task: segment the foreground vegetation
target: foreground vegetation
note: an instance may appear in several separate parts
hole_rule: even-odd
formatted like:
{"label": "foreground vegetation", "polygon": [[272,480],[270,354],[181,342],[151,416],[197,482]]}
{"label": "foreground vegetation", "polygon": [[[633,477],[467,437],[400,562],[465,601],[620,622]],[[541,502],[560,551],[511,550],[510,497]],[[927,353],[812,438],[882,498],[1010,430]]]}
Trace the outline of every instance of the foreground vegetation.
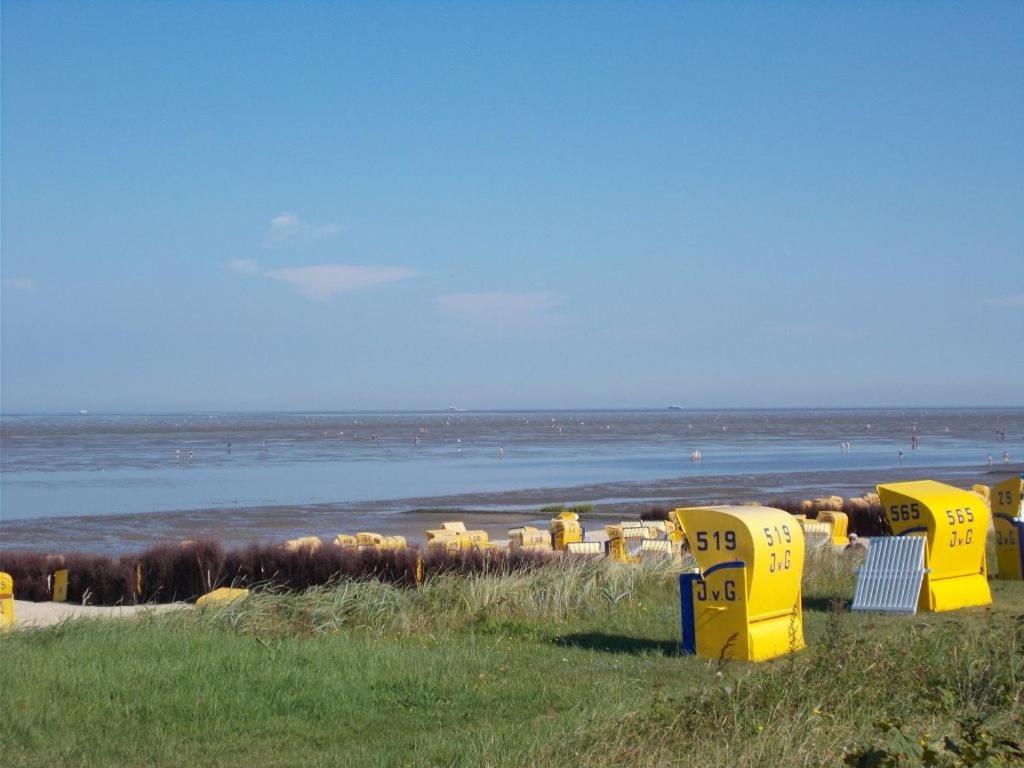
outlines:
{"label": "foreground vegetation", "polygon": [[[194,600],[220,586],[262,587],[269,583],[292,592],[333,584],[339,577],[359,581],[376,581],[410,587],[430,578],[455,572],[469,575],[490,572],[531,570],[549,563],[552,553],[502,547],[456,552],[412,546],[391,547],[367,546],[310,544],[308,538],[288,542],[266,542],[228,549],[212,538],[158,544],[141,551],[115,556],[78,551],[60,553],[0,548],[0,571],[13,577],[15,599],[42,602],[51,600],[55,571],[68,571],[67,598],[74,603],[104,606],[168,603]],[[876,496],[845,499],[836,495],[803,500],[780,497],[769,505],[801,516],[841,511],[848,516],[849,530],[860,535],[889,535],[888,523]],[[560,504],[542,507],[539,514],[553,516],[566,512],[583,515],[593,511],[589,503],[566,507]],[[669,510],[654,506],[640,516],[643,520],[669,520]]]}
{"label": "foreground vegetation", "polygon": [[82,621],[0,637],[0,684],[7,721],[0,731],[2,765],[88,765],[657,766],[893,765],[1023,764],[1015,735],[1024,732],[1024,584],[995,582],[993,607],[909,618],[852,615],[847,611],[854,580],[848,558],[827,554],[808,561],[805,583],[806,652],[759,666],[679,657],[678,589],[672,568],[656,564],[634,567],[588,562],[500,575],[438,576],[417,589],[374,582],[346,582],[297,594],[262,594],[225,608],[177,612],[118,622]]}

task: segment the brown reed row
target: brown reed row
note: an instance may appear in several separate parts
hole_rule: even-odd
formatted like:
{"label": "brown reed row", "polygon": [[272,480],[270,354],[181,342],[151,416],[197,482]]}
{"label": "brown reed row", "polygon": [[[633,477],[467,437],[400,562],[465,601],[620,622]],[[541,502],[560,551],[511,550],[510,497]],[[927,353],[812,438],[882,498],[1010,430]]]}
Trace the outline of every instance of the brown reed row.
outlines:
{"label": "brown reed row", "polygon": [[[869,537],[891,535],[888,519],[879,501],[874,498],[855,497],[842,500],[841,508],[832,510],[844,512],[848,518],[848,532]],[[807,509],[807,500],[792,498],[778,498],[768,501],[766,506],[781,509],[795,515],[807,514],[810,518],[827,509]]]}
{"label": "brown reed row", "polygon": [[[848,516],[848,529],[850,533],[855,533],[859,536],[882,536],[892,534],[887,518],[879,501],[873,498],[856,497],[842,500],[841,506],[832,511],[843,511]],[[808,509],[808,500],[796,498],[776,498],[767,502],[765,506],[783,510],[794,515],[807,515],[813,518],[826,509],[813,508]],[[641,521],[654,520],[668,520],[670,513],[669,508],[654,506],[640,513]]]}
{"label": "brown reed row", "polygon": [[18,550],[0,551],[0,570],[13,576],[15,599],[46,602],[52,598],[52,575],[57,569],[68,569],[68,601],[93,605],[119,605],[191,601],[221,585],[249,588],[266,584],[292,592],[332,584],[342,579],[371,580],[411,587],[434,576],[447,573],[509,573],[534,569],[551,561],[551,554],[527,551],[471,550],[456,554],[434,551],[423,554],[415,547],[391,550],[345,548],[333,545],[293,549],[282,545],[254,545],[226,551],[214,540],[201,540],[175,545],[157,545],[136,555],[111,557],[81,553],[54,555]]}

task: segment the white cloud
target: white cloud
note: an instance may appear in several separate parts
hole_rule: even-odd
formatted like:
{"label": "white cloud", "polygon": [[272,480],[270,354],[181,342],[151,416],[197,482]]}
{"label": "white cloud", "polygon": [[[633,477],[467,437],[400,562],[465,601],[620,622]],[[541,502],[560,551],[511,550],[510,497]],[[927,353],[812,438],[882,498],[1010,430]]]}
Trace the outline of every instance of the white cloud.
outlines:
{"label": "white cloud", "polygon": [[342,265],[316,265],[312,266],[283,268],[264,271],[264,276],[293,285],[304,295],[312,300],[323,301],[337,294],[394,282],[412,277],[416,274],[410,269],[399,267],[385,267]]}
{"label": "white cloud", "polygon": [[990,303],[995,306],[1004,307],[1024,307],[1024,293],[1020,293],[991,300]]}
{"label": "white cloud", "polygon": [[259,263],[253,259],[236,259],[227,263],[227,267],[232,270],[241,274],[250,275],[256,275],[260,274],[261,270]]}
{"label": "white cloud", "polygon": [[413,277],[416,273],[409,268],[399,267],[344,265],[317,265],[269,269],[263,269],[256,260],[249,259],[238,259],[227,263],[228,268],[239,273],[251,276],[260,276],[291,285],[298,289],[301,294],[312,300],[324,301],[337,294],[390,283]]}
{"label": "white cloud", "polygon": [[548,292],[482,292],[478,293],[456,293],[439,296],[437,302],[440,309],[450,316],[468,320],[486,319],[501,322],[515,322],[533,319],[563,305],[562,299]]}
{"label": "white cloud", "polygon": [[34,287],[34,283],[33,279],[24,277],[12,277],[3,279],[3,283],[8,286],[15,289],[25,291],[32,291]]}
{"label": "white cloud", "polygon": [[270,248],[302,244],[311,242],[335,235],[342,231],[342,227],[335,224],[314,225],[299,218],[295,213],[284,212],[271,219],[268,232],[265,241],[266,246]]}

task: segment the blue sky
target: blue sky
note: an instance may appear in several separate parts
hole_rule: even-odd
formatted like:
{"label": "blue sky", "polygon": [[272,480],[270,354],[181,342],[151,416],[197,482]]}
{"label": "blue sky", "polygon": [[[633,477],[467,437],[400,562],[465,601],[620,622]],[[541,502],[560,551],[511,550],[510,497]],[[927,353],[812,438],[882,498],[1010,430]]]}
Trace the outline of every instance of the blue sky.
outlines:
{"label": "blue sky", "polygon": [[102,410],[554,407],[1024,404],[1024,3],[407,3],[31,3],[7,0],[2,19],[2,410]]}

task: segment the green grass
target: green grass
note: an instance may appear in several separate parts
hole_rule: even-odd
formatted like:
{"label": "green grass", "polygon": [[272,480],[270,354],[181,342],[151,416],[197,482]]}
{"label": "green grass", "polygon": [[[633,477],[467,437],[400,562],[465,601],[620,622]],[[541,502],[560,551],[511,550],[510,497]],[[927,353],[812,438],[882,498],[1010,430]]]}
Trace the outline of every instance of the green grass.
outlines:
{"label": "green grass", "polygon": [[669,568],[592,564],[507,576],[437,578],[416,592],[377,584],[351,584],[292,596],[264,594],[221,610],[187,611],[122,622],[80,621],[49,629],[16,632],[0,639],[0,684],[6,721],[0,717],[0,765],[147,765],[614,766],[716,766],[837,765],[853,749],[887,741],[878,722],[899,723],[912,738],[956,735],[966,717],[986,718],[997,733],[1020,731],[1024,694],[1024,584],[995,582],[993,607],[907,618],[852,615],[844,608],[854,585],[850,563],[840,556],[811,559],[805,578],[806,652],[765,664],[724,664],[676,655],[679,635],[677,585]]}

